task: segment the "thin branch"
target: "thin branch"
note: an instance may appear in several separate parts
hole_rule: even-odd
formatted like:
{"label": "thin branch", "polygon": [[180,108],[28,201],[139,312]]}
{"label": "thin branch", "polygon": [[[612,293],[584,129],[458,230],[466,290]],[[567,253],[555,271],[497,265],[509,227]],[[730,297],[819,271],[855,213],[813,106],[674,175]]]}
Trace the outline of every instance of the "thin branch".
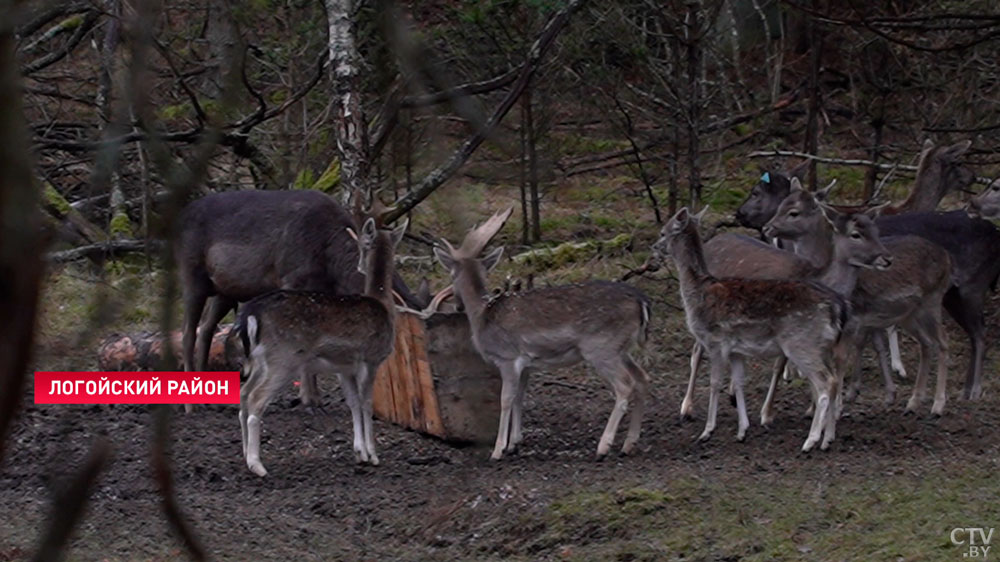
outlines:
{"label": "thin branch", "polygon": [[123,254],[142,252],[149,248],[154,251],[159,250],[164,242],[150,240],[150,246],[143,240],[116,240],[103,243],[86,245],[68,250],[55,252],[48,254],[47,259],[55,263],[62,263],[84,259],[94,259],[100,257],[110,257]]}
{"label": "thin branch", "polygon": [[583,5],[586,0],[571,0],[568,4],[550,19],[532,46],[515,82],[508,94],[496,108],[486,123],[462,144],[447,161],[428,174],[413,190],[393,204],[392,208],[382,216],[386,225],[404,215],[442,185],[459,169],[506,115],[525,89],[545,54],[556,38],[569,21],[571,15]]}

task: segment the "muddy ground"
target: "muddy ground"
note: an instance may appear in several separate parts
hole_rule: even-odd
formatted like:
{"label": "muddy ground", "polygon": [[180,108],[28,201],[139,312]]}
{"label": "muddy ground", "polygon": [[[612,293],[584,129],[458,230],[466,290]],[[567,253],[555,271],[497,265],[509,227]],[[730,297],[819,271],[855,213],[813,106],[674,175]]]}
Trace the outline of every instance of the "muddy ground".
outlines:
{"label": "muddy ground", "polygon": [[[583,368],[532,377],[527,395],[524,448],[513,456],[491,463],[488,447],[457,447],[378,421],[376,427],[381,467],[357,467],[352,463],[350,417],[333,380],[324,383],[326,415],[310,415],[293,405],[293,389],[265,413],[262,458],[270,474],[262,480],[248,471],[241,456],[237,406],[203,407],[191,414],[174,415],[172,455],[180,503],[213,558],[227,560],[444,560],[488,559],[747,560],[798,559],[827,560],[960,560],[964,551],[950,542],[948,532],[956,526],[1000,527],[993,476],[1000,461],[1000,393],[996,377],[998,350],[992,350],[986,369],[986,399],[972,404],[959,399],[968,346],[950,323],[952,375],[946,416],[932,419],[928,400],[916,416],[901,413],[913,380],[901,381],[898,401],[886,410],[870,358],[865,391],[838,426],[838,438],[829,452],[799,453],[809,423],[802,416],[808,394],[802,382],[781,383],[775,426],[761,429],[754,414],[747,443],[735,443],[735,410],[724,402],[716,434],[708,444],[695,443],[703,422],[705,385],[699,386],[698,419],[681,423],[676,417],[685,382],[689,336],[682,331],[678,313],[660,310],[655,332],[659,347],[647,367],[655,382],[638,455],[595,462],[593,455],[612,402],[604,384]],[[168,560],[185,556],[164,520],[149,465],[151,417],[148,407],[105,407],[33,406],[29,388],[4,467],[0,467],[0,561],[23,559],[33,552],[50,511],[51,494],[82,461],[95,436],[107,435],[114,444],[114,460],[101,478],[69,552],[70,560]],[[767,384],[764,370],[757,365],[749,381],[749,406],[758,410]],[[990,342],[999,341],[998,301],[990,303]],[[916,371],[916,353],[909,341],[904,356],[912,373]]]}

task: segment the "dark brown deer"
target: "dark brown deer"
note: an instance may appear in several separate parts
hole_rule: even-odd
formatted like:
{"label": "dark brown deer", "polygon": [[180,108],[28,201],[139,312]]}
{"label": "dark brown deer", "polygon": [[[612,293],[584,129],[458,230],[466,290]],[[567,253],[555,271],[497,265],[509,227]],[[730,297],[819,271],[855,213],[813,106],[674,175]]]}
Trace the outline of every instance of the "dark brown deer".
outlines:
{"label": "dark brown deer", "polygon": [[[913,393],[907,405],[907,411],[914,411],[923,397],[931,357],[936,356],[938,364],[937,388],[932,413],[941,415],[946,401],[947,344],[941,321],[941,301],[951,282],[950,258],[945,250],[921,238],[912,236],[882,237],[882,242],[894,257],[893,267],[886,269],[863,269],[859,271],[855,287],[847,294],[852,302],[852,323],[860,332],[859,341],[863,341],[890,326],[898,325],[917,339],[921,346],[921,358]],[[777,213],[763,228],[765,235],[791,241],[800,255],[815,259],[835,253],[838,240],[829,220],[831,208],[816,200],[812,194],[800,189],[793,191],[779,206]],[[885,378],[887,404],[895,399],[895,387],[885,361],[883,353],[879,356]],[[849,396],[857,393],[861,371],[857,368],[854,386]]]}
{"label": "dark brown deer", "polygon": [[711,392],[705,429],[699,439],[708,439],[715,427],[723,371],[731,370],[739,415],[738,439],[742,439],[748,426],[743,393],[744,357],[786,356],[811,383],[815,402],[812,425],[802,449],[807,452],[818,443],[826,450],[835,435],[836,409],[831,402],[839,393],[835,371],[835,355],[848,315],[849,304],[834,291],[818,283],[792,280],[754,279],[719,279],[710,274],[694,219],[684,207],[665,225],[653,249],[660,258],[671,256],[676,266],[689,330],[709,354],[711,362]]}
{"label": "dark brown deer", "polygon": [[[907,235],[919,236],[944,248],[950,254],[953,270],[953,285],[944,296],[944,308],[967,334],[971,349],[963,396],[967,399],[979,399],[982,393],[982,372],[986,351],[984,309],[987,291],[995,285],[1000,272],[1000,231],[988,221],[970,217],[963,211],[909,213],[879,217],[876,222],[882,236]],[[776,171],[766,173],[767,182],[761,181],[740,208],[737,217],[744,226],[760,229],[774,214],[778,206],[787,194],[788,177]],[[972,173],[954,171],[952,166],[948,166],[944,178],[964,178]]]}
{"label": "dark brown deer", "polygon": [[[358,259],[357,244],[345,230],[358,228],[354,217],[330,197],[320,192],[305,191],[238,191],[213,194],[197,200],[186,207],[179,221],[175,255],[183,292],[184,314],[182,348],[184,370],[203,370],[207,361],[209,343],[220,320],[240,303],[274,290],[289,289],[327,292],[342,295],[362,293],[365,278],[354,267]],[[419,309],[428,304],[415,299],[399,276],[394,275],[393,286],[410,307]],[[315,393],[311,376],[302,380],[303,400]],[[207,300],[209,306],[203,323],[198,327]],[[198,353],[195,358],[196,332]]]}
{"label": "dark brown deer", "polygon": [[536,368],[565,367],[586,361],[611,385],[615,395],[615,403],[597,449],[598,458],[609,452],[620,422],[627,410],[631,408],[628,432],[621,452],[631,453],[639,438],[648,379],[644,370],[631,359],[628,348],[644,342],[650,317],[650,302],[640,290],[626,284],[600,281],[535,289],[517,293],[505,293],[488,300],[486,275],[499,261],[504,248],[500,247],[480,258],[481,253],[512,212],[512,208],[497,214],[467,234],[460,247],[454,248],[444,240],[444,248],[434,248],[438,261],[449,271],[454,288],[469,320],[474,344],[484,359],[496,365],[502,376],[501,413],[497,438],[491,459],[500,459],[505,451],[513,451],[522,440],[522,411],[528,372]]}
{"label": "dark brown deer", "polygon": [[323,292],[280,290],[252,299],[241,310],[238,326],[248,358],[245,368],[248,378],[241,390],[240,418],[245,459],[250,470],[261,477],[267,473],[260,459],[261,418],[264,410],[276,393],[295,377],[318,372],[336,373],[352,414],[354,434],[353,446],[357,462],[378,464],[372,425],[372,395],[374,378],[379,367],[393,350],[395,307],[391,290],[394,273],[393,260],[395,247],[403,237],[406,222],[391,232],[376,228],[374,218],[367,218],[357,242],[359,257],[355,270],[365,273],[364,295],[341,296]]}
{"label": "dark brown deer", "polygon": [[[971,141],[967,140],[948,146],[937,147],[928,139],[924,143],[913,188],[905,201],[898,205],[884,209],[882,215],[891,215],[909,212],[934,211],[942,199],[948,192],[965,189],[975,181],[975,174],[957,159],[970,148]],[[774,215],[778,206],[790,192],[790,175],[775,171],[769,170],[764,172],[736,213],[736,220],[744,226],[760,230]]]}

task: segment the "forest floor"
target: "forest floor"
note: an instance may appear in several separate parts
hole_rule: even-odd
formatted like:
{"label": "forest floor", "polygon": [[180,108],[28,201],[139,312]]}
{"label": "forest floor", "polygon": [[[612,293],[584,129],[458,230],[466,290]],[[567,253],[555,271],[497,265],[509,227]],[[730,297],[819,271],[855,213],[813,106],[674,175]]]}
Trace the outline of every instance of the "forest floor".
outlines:
{"label": "forest floor", "polygon": [[[654,319],[647,349],[637,354],[654,382],[637,454],[594,461],[595,448],[613,401],[609,389],[585,367],[534,375],[528,387],[523,448],[498,462],[489,461],[489,447],[456,447],[378,420],[375,424],[381,467],[357,467],[353,462],[349,413],[333,380],[321,380],[327,414],[311,415],[292,405],[292,388],[264,416],[262,458],[270,473],[263,479],[250,473],[242,459],[236,406],[203,407],[173,416],[171,453],[180,505],[215,560],[961,560],[969,545],[952,545],[952,528],[1000,528],[997,475],[1000,462],[1000,393],[996,381],[1000,352],[990,351],[985,369],[985,399],[970,403],[959,398],[969,354],[966,340],[950,319],[949,400],[944,417],[931,417],[929,400],[913,416],[902,413],[913,379],[901,380],[897,401],[887,408],[871,356],[865,359],[866,384],[857,402],[848,405],[831,450],[800,453],[809,425],[803,414],[810,394],[802,381],[781,382],[774,426],[762,429],[753,415],[763,400],[769,370],[757,362],[750,369],[747,398],[753,424],[745,443],[736,442],[735,409],[723,401],[717,431],[708,443],[697,443],[707,401],[707,374],[698,384],[697,420],[681,422],[677,416],[687,377],[691,338],[685,329],[673,278],[667,269],[633,281],[654,299]],[[0,473],[0,561],[24,559],[34,551],[53,508],[50,500],[82,462],[97,435],[112,441],[115,453],[70,544],[69,560],[168,560],[183,557],[183,549],[166,524],[150,469],[151,409],[143,406],[35,406],[30,385]],[[39,334],[38,369],[94,369],[95,339],[110,331],[154,328],[156,288],[164,276],[141,271],[117,272],[96,283],[84,269],[71,267],[55,272],[48,282]],[[612,278],[641,263],[656,227],[633,228],[612,206],[587,215],[588,238],[621,231],[635,233],[635,251],[556,266],[544,279],[555,282],[591,277]],[[989,343],[1000,337],[1000,299],[991,295],[987,308]],[[550,214],[550,229],[577,225],[582,214]],[[904,360],[915,375],[917,354],[913,342],[904,338]],[[495,278],[525,274],[525,267],[506,265]],[[452,241],[467,224],[455,224]]]}

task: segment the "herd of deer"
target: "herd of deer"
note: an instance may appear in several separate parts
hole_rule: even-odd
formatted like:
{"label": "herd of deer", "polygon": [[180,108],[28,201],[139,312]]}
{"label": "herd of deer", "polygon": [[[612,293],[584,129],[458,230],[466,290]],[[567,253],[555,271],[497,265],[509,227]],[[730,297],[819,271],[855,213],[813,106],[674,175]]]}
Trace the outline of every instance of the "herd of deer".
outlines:
{"label": "herd of deer", "polygon": [[[899,206],[850,207],[827,204],[828,189],[813,193],[803,190],[797,178],[775,171],[765,171],[735,216],[742,225],[758,230],[767,241],[725,232],[702,243],[698,217],[683,208],[667,222],[653,248],[651,264],[671,258],[677,270],[687,325],[694,338],[690,378],[680,414],[691,416],[697,368],[704,353],[710,358],[710,394],[703,440],[714,431],[723,376],[727,370],[738,413],[738,440],[743,440],[749,425],[743,392],[745,358],[777,357],[760,423],[773,421],[772,403],[780,374],[797,372],[810,381],[812,422],[803,450],[830,446],[845,399],[851,400],[860,387],[860,351],[870,340],[875,347],[885,383],[886,403],[895,400],[894,371],[905,377],[895,331],[908,332],[920,345],[920,360],[907,412],[921,403],[932,356],[938,364],[932,414],[941,415],[945,407],[948,347],[942,324],[942,307],[969,336],[971,351],[964,397],[979,399],[985,349],[983,308],[987,292],[1000,275],[1000,231],[984,218],[1000,218],[1000,180],[995,181],[963,211],[934,212],[946,192],[969,187],[975,176],[958,161],[971,143],[940,147],[926,142],[911,195]],[[376,370],[393,350],[395,298],[406,308],[433,313],[444,292],[434,299],[411,293],[394,269],[394,251],[404,234],[406,223],[391,231],[382,228],[379,209],[347,211],[326,195],[309,191],[240,191],[209,195],[187,206],[180,225],[176,255],[184,290],[184,368],[203,370],[216,324],[241,302],[237,326],[247,357],[239,414],[245,462],[260,477],[267,473],[260,459],[261,414],[278,390],[297,377],[303,404],[318,403],[317,373],[336,373],[353,418],[355,460],[378,465],[372,426],[372,388]],[[616,400],[597,448],[598,457],[608,454],[623,416],[630,414],[622,453],[632,452],[639,438],[650,378],[628,353],[646,340],[651,314],[650,300],[637,288],[622,282],[596,281],[490,295],[486,275],[501,259],[503,247],[483,252],[513,211],[507,208],[468,233],[458,248],[443,240],[433,250],[438,262],[449,271],[454,295],[467,316],[476,350],[502,373],[501,410],[493,460],[514,449],[523,440],[522,421],[527,374],[532,370],[588,363],[611,384]],[[844,390],[845,373],[855,375],[850,387]]]}

